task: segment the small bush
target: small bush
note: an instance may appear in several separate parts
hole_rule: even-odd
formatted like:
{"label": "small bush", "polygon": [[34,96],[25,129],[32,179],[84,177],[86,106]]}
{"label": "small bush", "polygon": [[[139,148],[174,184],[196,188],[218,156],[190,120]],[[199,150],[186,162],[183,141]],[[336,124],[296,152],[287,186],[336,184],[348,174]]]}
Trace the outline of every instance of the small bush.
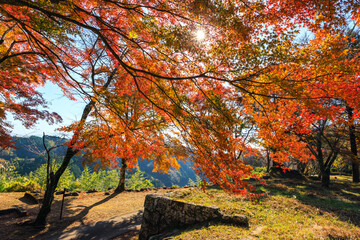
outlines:
{"label": "small bush", "polygon": [[5,191],[10,192],[23,192],[37,190],[41,188],[39,184],[32,180],[29,180],[25,182],[15,181],[11,182],[5,189]]}
{"label": "small bush", "polygon": [[29,191],[37,190],[41,189],[41,187],[36,181],[30,180],[24,185],[28,188],[29,188]]}
{"label": "small bush", "polygon": [[15,182],[11,182],[6,188],[6,191],[9,192],[23,192],[31,190],[27,187],[27,186],[20,182],[16,181],[13,181]]}
{"label": "small bush", "polygon": [[4,192],[6,187],[5,182],[5,181],[0,175],[0,192]]}
{"label": "small bush", "polygon": [[196,182],[190,178],[188,184],[188,185],[193,187],[196,186]]}
{"label": "small bush", "polygon": [[145,177],[144,172],[137,170],[131,177],[130,179],[127,179],[126,184],[126,188],[129,189],[137,190],[143,188],[154,188],[154,186],[151,181]]}
{"label": "small bush", "polygon": [[266,167],[255,167],[253,170],[254,173],[265,173],[266,171]]}
{"label": "small bush", "polygon": [[75,181],[71,182],[69,190],[70,189],[72,191],[80,191],[81,189],[81,184],[79,180],[77,178]]}

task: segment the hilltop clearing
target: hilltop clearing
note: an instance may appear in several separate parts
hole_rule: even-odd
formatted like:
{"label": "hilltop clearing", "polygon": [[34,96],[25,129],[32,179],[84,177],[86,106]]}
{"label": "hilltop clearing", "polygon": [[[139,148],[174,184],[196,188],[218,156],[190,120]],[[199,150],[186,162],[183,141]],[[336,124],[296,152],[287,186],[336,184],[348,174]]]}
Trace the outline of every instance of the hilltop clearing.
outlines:
{"label": "hilltop clearing", "polygon": [[195,239],[360,239],[360,185],[352,183],[350,177],[342,176],[332,176],[333,183],[329,189],[324,189],[319,186],[319,182],[310,180],[306,181],[279,179],[271,179],[267,181],[267,185],[258,185],[258,191],[267,194],[257,202],[253,202],[244,197],[240,196],[229,195],[222,190],[215,188],[211,188],[205,193],[200,190],[191,191],[185,190],[180,192],[172,197],[177,200],[218,207],[228,214],[242,214],[248,217],[250,226],[248,229],[240,227],[217,224],[188,229],[177,236],[172,237],[171,239],[180,239],[184,240]]}
{"label": "hilltop clearing", "polygon": [[144,201],[146,194],[164,194],[172,190],[159,189],[155,190],[140,192],[124,192],[120,194],[105,195],[104,192],[90,193],[82,193],[78,196],[69,196],[65,197],[63,217],[62,220],[59,220],[61,205],[62,195],[56,195],[51,213],[49,215],[49,224],[43,229],[34,228],[26,223],[30,220],[34,220],[39,209],[39,204],[29,204],[24,197],[24,192],[0,193],[0,210],[16,207],[22,207],[27,210],[28,216],[20,218],[13,215],[0,216],[1,225],[0,226],[0,239],[18,240],[25,239],[47,239],[55,234],[68,231],[71,229],[86,225],[91,225],[101,221],[109,220],[115,217],[124,215],[138,211],[143,209]]}

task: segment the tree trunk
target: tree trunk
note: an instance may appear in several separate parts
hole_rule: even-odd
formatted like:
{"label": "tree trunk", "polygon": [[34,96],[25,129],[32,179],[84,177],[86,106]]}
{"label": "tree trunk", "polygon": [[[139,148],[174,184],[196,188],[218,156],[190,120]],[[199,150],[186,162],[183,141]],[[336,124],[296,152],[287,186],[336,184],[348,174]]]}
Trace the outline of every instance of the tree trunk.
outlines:
{"label": "tree trunk", "polygon": [[355,183],[359,183],[360,181],[359,164],[359,160],[357,154],[357,146],[356,141],[355,128],[353,120],[353,110],[351,107],[347,106],[346,105],[346,110],[348,115],[348,119],[350,124],[349,127],[349,132],[350,144],[351,152],[352,168],[353,182]]}
{"label": "tree trunk", "polygon": [[42,226],[46,225],[46,218],[49,213],[51,210],[51,206],[54,199],[54,193],[55,191],[60,178],[68,166],[71,159],[76,153],[77,152],[70,148],[68,148],[62,164],[56,172],[54,175],[51,171],[50,176],[50,180],[48,185],[47,186],[45,193],[40,210],[38,214],[34,223],[34,225],[38,226]]}
{"label": "tree trunk", "polygon": [[269,151],[268,153],[267,151],[267,167],[266,172],[269,173],[270,169],[271,160],[270,155]]}
{"label": "tree trunk", "polygon": [[[91,100],[84,108],[78,127],[78,128],[75,132],[70,141],[70,146],[67,147],[67,150],[62,163],[58,170],[57,170],[55,174],[50,174],[50,181],[46,188],[46,189],[42,205],[34,223],[36,225],[42,226],[46,224],[46,218],[49,213],[51,209],[51,205],[53,201],[54,197],[54,193],[60,178],[65,171],[69,164],[72,158],[78,151],[71,147],[76,143],[80,134],[80,131],[85,123],[86,120],[95,105],[95,101]],[[101,90],[106,90],[110,84],[117,70],[118,69],[114,69],[111,73],[106,82],[103,86]]]}
{"label": "tree trunk", "polygon": [[120,176],[119,183],[116,189],[115,190],[116,193],[119,193],[125,191],[125,178],[127,165],[126,163],[126,159],[124,158],[122,158],[122,165],[120,171]]}
{"label": "tree trunk", "polygon": [[330,168],[326,168],[326,169],[322,171],[321,176],[321,183],[322,187],[324,187],[329,188],[330,182]]}
{"label": "tree trunk", "polygon": [[355,183],[359,183],[360,181],[360,175],[359,168],[360,170],[360,165],[358,161],[353,161],[352,164],[353,181]]}
{"label": "tree trunk", "polygon": [[56,184],[54,184],[55,178],[54,180],[54,175],[53,172],[49,178],[49,181],[47,186],[40,210],[34,223],[34,225],[39,226],[45,226],[46,224],[46,218],[47,216],[51,210],[51,205],[53,201],[54,197],[54,193],[56,188]]}
{"label": "tree trunk", "polygon": [[322,175],[321,170],[318,174],[318,178],[319,180],[322,179]]}

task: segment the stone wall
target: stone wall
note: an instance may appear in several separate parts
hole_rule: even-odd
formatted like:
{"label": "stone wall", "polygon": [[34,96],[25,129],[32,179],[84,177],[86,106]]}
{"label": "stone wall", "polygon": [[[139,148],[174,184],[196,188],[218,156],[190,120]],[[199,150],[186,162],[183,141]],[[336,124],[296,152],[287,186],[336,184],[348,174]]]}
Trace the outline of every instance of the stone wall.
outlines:
{"label": "stone wall", "polygon": [[242,226],[248,226],[248,220],[246,216],[240,215],[227,215],[221,212],[219,208],[215,207],[210,207],[188,203],[180,202],[166,197],[150,194],[146,196],[144,209],[143,220],[140,231],[139,240],[148,240],[150,237],[175,228],[184,228],[195,224],[204,223],[211,221],[217,221]]}

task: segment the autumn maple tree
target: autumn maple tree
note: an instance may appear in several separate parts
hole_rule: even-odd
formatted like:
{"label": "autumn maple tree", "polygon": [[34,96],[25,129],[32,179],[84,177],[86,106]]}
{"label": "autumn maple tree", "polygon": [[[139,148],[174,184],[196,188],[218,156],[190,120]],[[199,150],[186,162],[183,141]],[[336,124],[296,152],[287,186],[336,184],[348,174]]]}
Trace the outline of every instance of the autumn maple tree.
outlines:
{"label": "autumn maple tree", "polygon": [[[310,132],[311,123],[325,117],[336,120],[342,107],[327,108],[322,103],[324,99],[342,99],[352,111],[352,119],[358,119],[359,111],[358,50],[346,48],[344,26],[348,23],[350,15],[354,24],[358,25],[359,3],[352,1],[275,1],[206,1],[200,0],[178,1],[128,1],[94,0],[81,1],[63,0],[58,1],[0,0],[1,21],[5,23],[1,53],[5,56],[10,48],[13,58],[6,57],[2,64],[9,64],[7,71],[15,75],[6,79],[4,89],[11,94],[28,86],[30,90],[49,79],[63,88],[64,93],[71,97],[70,89],[75,90],[88,100],[81,119],[68,128],[73,133],[61,166],[53,175],[45,194],[44,201],[36,222],[43,225],[49,211],[57,183],[72,157],[86,149],[99,159],[105,157],[102,148],[114,148],[114,154],[109,158],[136,159],[140,156],[119,145],[127,141],[135,153],[146,147],[153,148],[146,142],[153,141],[160,143],[153,146],[163,153],[164,138],[156,128],[146,128],[148,124],[165,122],[179,133],[178,143],[192,151],[193,160],[198,173],[230,191],[243,192],[247,186],[243,178],[252,176],[251,169],[245,163],[238,153],[250,154],[257,150],[246,142],[246,134],[236,134],[235,126],[250,123],[256,127],[257,135],[264,145],[274,150],[272,156],[279,164],[294,157],[305,161],[311,154],[298,135]],[[314,36],[306,45],[297,41],[301,26]],[[118,121],[131,112],[137,112],[148,120],[140,120],[136,117],[128,121]],[[200,30],[206,35],[205,39],[197,39],[193,33]],[[12,79],[22,76],[19,86],[11,87]],[[18,33],[14,37],[19,39],[11,40],[7,30]],[[159,164],[170,162],[168,157],[159,159]],[[28,99],[36,95],[24,90]],[[41,111],[28,116],[42,117]],[[137,146],[134,141],[145,140]],[[141,130],[139,135],[135,130],[138,126]],[[127,101],[131,106],[122,108]],[[19,48],[11,47],[13,41]],[[10,62],[16,60],[16,67]],[[348,59],[349,52],[354,56]],[[19,113],[27,112],[22,108]]]}
{"label": "autumn maple tree", "polygon": [[40,110],[39,108],[47,104],[35,87],[43,86],[46,80],[58,80],[57,76],[53,76],[49,73],[54,69],[46,63],[46,60],[41,52],[34,49],[28,44],[26,36],[22,35],[22,30],[19,23],[7,16],[3,16],[0,21],[1,23],[0,30],[1,34],[0,39],[0,72],[1,76],[0,91],[0,136],[1,140],[0,145],[0,149],[13,146],[10,135],[11,128],[11,124],[6,122],[7,114],[12,113],[15,119],[21,121],[25,127],[30,127],[39,119],[44,119],[50,123],[61,121],[61,117],[55,113],[51,113],[46,110]]}
{"label": "autumn maple tree", "polygon": [[[139,160],[154,160],[154,170],[167,172],[171,166],[176,168],[180,167],[177,161],[186,156],[186,149],[177,141],[171,136],[170,125],[154,106],[149,103],[137,90],[135,86],[125,86],[130,83],[124,80],[129,77],[126,73],[117,72],[114,76],[113,82],[106,92],[107,93],[97,94],[94,110],[90,115],[91,119],[82,128],[78,142],[77,148],[82,149],[84,161],[83,164],[95,164],[94,168],[103,167],[117,167],[119,162],[121,162],[120,176],[118,186],[114,192],[121,192],[125,190],[125,175],[127,170],[136,167]],[[78,122],[63,130],[72,131],[78,127]]]}

